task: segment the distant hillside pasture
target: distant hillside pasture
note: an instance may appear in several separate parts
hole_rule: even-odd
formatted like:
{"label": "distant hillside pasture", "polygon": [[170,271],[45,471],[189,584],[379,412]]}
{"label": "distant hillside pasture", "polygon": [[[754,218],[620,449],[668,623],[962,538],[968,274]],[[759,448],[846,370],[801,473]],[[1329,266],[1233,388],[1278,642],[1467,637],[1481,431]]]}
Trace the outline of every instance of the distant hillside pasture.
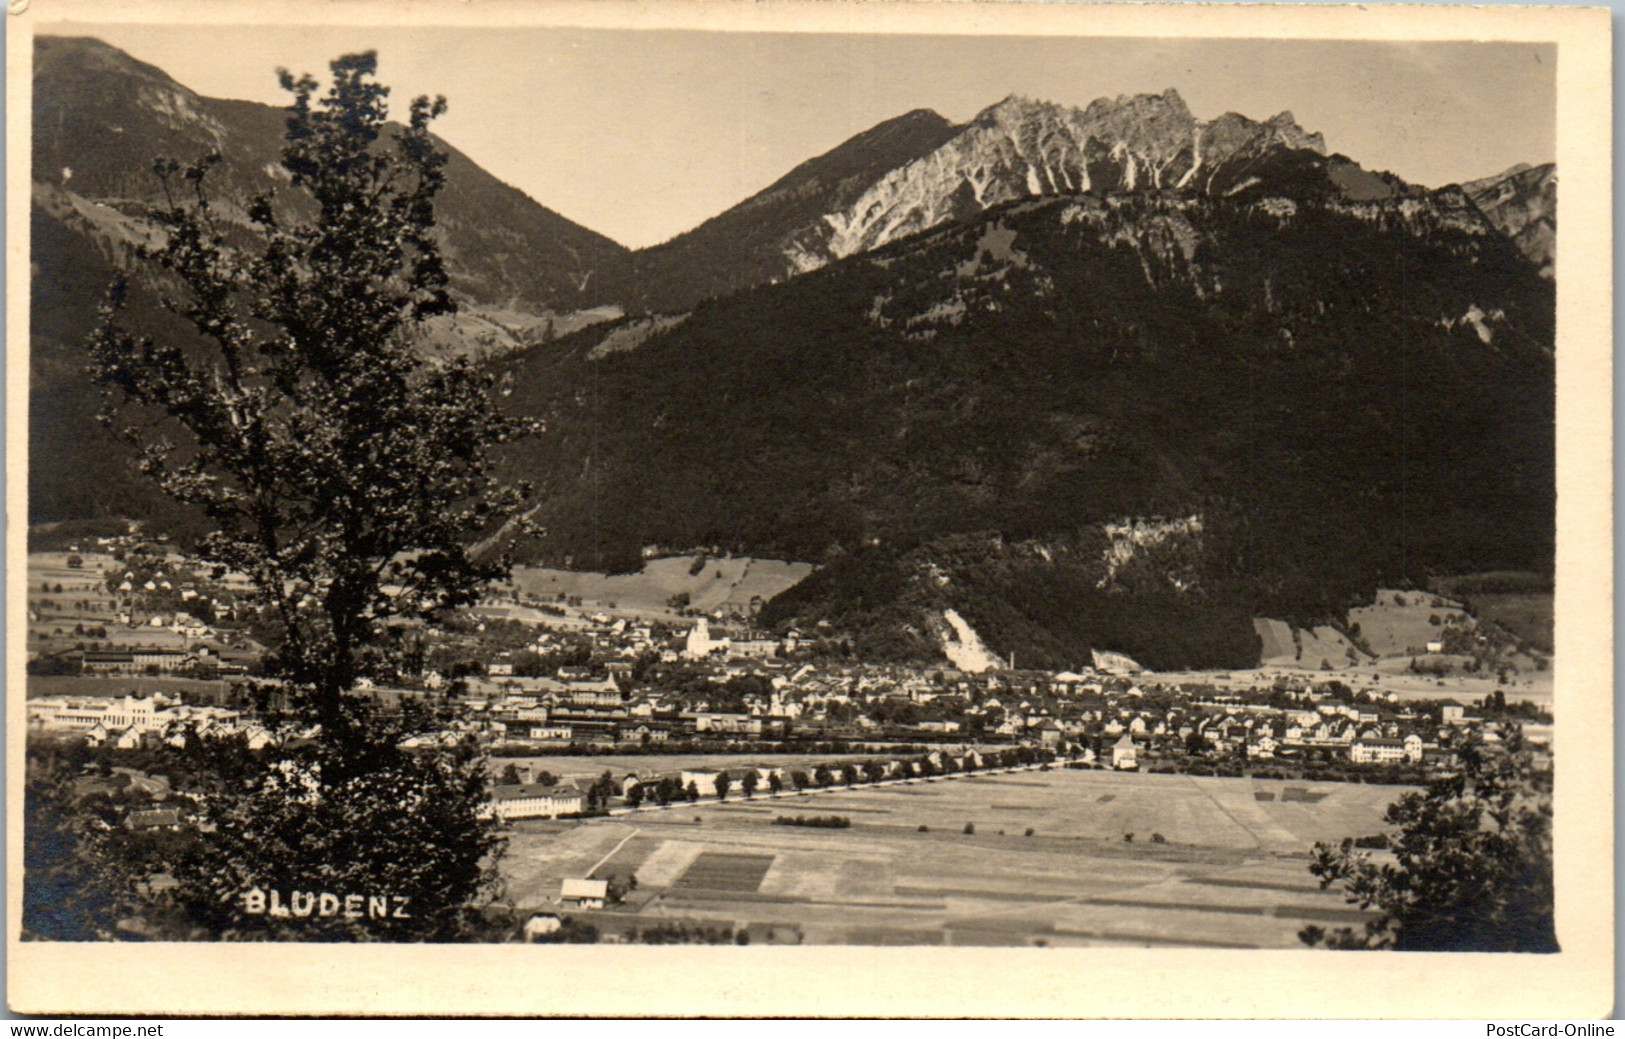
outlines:
{"label": "distant hillside pasture", "polygon": [[1261,652],[1260,661],[1262,666],[1293,666],[1298,662],[1299,656],[1297,648],[1292,636],[1292,627],[1284,621],[1266,618],[1254,618],[1254,627],[1261,641]]}
{"label": "distant hillside pasture", "polygon": [[1354,647],[1347,637],[1331,626],[1321,625],[1300,633],[1301,657],[1300,663],[1307,667],[1321,667],[1328,664],[1333,670],[1368,663],[1371,658]]}
{"label": "distant hillside pasture", "polygon": [[1260,661],[1263,666],[1282,666],[1315,669],[1327,665],[1332,669],[1361,666],[1369,662],[1371,658],[1360,650],[1341,632],[1330,626],[1324,625],[1303,629],[1295,629],[1284,621],[1255,617],[1254,626],[1262,645]]}
{"label": "distant hillside pasture", "polygon": [[746,609],[754,596],[766,601],[797,584],[815,569],[813,564],[741,557],[702,560],[698,556],[686,555],[650,560],[639,573],[621,574],[522,566],[514,568],[513,581],[522,594],[552,602],[561,596],[578,597],[585,603],[605,604],[613,602],[622,609],[665,611],[674,597],[687,595],[687,606],[705,613],[735,603]]}
{"label": "distant hillside pasture", "polygon": [[1381,657],[1413,655],[1425,651],[1426,644],[1440,639],[1445,625],[1452,619],[1463,617],[1467,611],[1462,604],[1442,595],[1412,590],[1380,589],[1372,606],[1352,608],[1347,615],[1350,626],[1358,625],[1361,637],[1374,653]]}

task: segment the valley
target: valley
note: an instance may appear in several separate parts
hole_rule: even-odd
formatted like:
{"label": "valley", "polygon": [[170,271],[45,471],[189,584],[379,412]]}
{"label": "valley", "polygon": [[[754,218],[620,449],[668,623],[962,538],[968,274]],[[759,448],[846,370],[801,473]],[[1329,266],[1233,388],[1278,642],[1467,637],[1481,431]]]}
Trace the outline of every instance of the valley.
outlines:
{"label": "valley", "polygon": [[[38,35],[34,49],[26,588],[21,595],[29,773],[35,833],[85,812],[142,854],[130,890],[187,884],[188,855],[288,818],[287,829],[234,851],[332,849],[317,871],[347,883],[370,834],[323,785],[342,772],[358,819],[392,819],[413,839],[368,862],[387,873],[451,832],[446,927],[428,941],[1297,949],[1304,927],[1357,927],[1372,918],[1310,875],[1315,843],[1351,840],[1393,863],[1397,799],[1503,765],[1528,787],[1528,860],[1550,880],[1549,787],[1556,734],[1557,366],[1556,165],[1426,186],[1343,153],[1331,133],[1283,112],[1195,111],[1176,87],[1068,104],[999,90],[948,117],[910,101],[839,131],[665,242],[630,249],[497,178],[474,153],[425,134],[431,103],[353,135],[352,169],[388,168],[389,147],[414,157],[415,196],[386,181],[392,224],[350,194],[311,197],[306,112],[205,94],[95,37]],[[173,500],[159,495],[131,445],[184,432],[215,431]],[[310,938],[267,916],[246,923],[213,888],[192,935]],[[174,188],[151,175],[162,155],[204,165],[169,175],[209,201],[197,226],[165,215]],[[119,904],[95,934],[169,938],[165,914]],[[181,243],[153,260],[162,229],[207,226],[206,278]],[[164,416],[139,400],[146,370],[186,372]],[[221,311],[197,327],[171,297],[186,282]],[[114,283],[132,336],[92,334]],[[309,251],[287,245],[316,214],[342,232]],[[744,122],[714,152],[767,131]],[[655,145],[626,138],[627,163]]]}

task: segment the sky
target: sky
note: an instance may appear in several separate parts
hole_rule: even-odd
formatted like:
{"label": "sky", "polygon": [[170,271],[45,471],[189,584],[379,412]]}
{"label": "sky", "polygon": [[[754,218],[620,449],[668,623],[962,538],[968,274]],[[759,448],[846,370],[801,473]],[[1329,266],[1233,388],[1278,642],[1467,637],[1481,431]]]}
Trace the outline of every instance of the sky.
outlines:
{"label": "sky", "polygon": [[1520,162],[1536,164],[1555,159],[1555,47],[1549,44],[1300,40],[855,35],[547,28],[515,29],[299,26],[37,24],[37,32],[95,36],[163,70],[201,95],[284,104],[274,69],[321,74],[336,55],[367,49],[379,51],[379,77],[400,109],[416,94],[444,94],[450,107],[434,130],[483,167],[550,209],[630,247],[668,240],[769,185],[796,165],[885,120],[919,107],[960,123],[1012,93],[1082,107],[1096,98],[1177,89],[1200,120],[1235,111],[1258,120],[1289,110],[1306,131],[1323,133],[1329,150],[1429,187],[1487,176]]}

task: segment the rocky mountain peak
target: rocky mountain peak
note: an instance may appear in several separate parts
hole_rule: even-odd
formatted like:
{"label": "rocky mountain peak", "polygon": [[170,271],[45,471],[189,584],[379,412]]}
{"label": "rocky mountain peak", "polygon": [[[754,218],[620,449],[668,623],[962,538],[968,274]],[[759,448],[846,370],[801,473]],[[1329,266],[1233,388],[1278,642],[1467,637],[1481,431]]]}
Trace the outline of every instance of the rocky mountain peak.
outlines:
{"label": "rocky mountain peak", "polygon": [[1306,132],[1297,122],[1292,112],[1284,111],[1272,117],[1266,124],[1273,130],[1283,144],[1290,148],[1311,150],[1322,155],[1326,154],[1326,147],[1322,134]]}
{"label": "rocky mountain peak", "polygon": [[1120,95],[1114,99],[1101,98],[1094,101],[1083,111],[1086,119],[1102,122],[1149,121],[1170,121],[1183,124],[1194,123],[1195,119],[1181,95],[1172,87],[1159,94]]}
{"label": "rocky mountain peak", "polygon": [[1557,174],[1554,163],[1535,166],[1519,163],[1500,174],[1462,184],[1461,189],[1492,225],[1512,239],[1528,259],[1547,277],[1554,276]]}
{"label": "rocky mountain peak", "polygon": [[993,105],[986,108],[971,121],[971,126],[1018,121],[1036,107],[1047,106],[1048,102],[1038,102],[1023,95],[1012,93]]}
{"label": "rocky mountain peak", "polygon": [[1230,112],[1209,123],[1197,119],[1175,88],[1159,93],[1100,98],[1082,109],[1014,94],[983,110],[962,130],[933,151],[887,173],[845,209],[826,214],[827,234],[813,248],[802,242],[799,269],[808,269],[1019,198],[1062,194],[1138,192],[1176,190],[1219,195],[1248,190],[1302,191],[1305,178],[1302,159],[1270,164],[1272,154],[1302,151],[1324,156],[1324,139],[1301,128],[1289,111],[1261,123]]}

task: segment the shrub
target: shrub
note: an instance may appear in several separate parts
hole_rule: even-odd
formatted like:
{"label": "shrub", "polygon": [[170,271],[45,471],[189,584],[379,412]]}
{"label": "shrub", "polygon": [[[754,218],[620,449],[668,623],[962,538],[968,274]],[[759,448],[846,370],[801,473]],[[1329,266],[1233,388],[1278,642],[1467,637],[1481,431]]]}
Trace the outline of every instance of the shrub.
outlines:
{"label": "shrub", "polygon": [[725,944],[738,941],[732,928],[720,928],[672,922],[656,925],[645,929],[640,933],[636,931],[631,932],[628,937],[644,944]]}
{"label": "shrub", "polygon": [[566,917],[560,929],[549,934],[539,935],[530,940],[537,944],[593,944],[599,941],[599,931],[595,926]]}
{"label": "shrub", "polygon": [[779,816],[774,819],[773,824],[784,826],[796,826],[820,828],[849,828],[851,824],[850,818],[832,815],[828,816],[798,816]]}
{"label": "shrub", "polygon": [[1025,836],[1030,837],[1034,836],[1035,832],[1034,828],[1028,827],[1025,831]]}
{"label": "shrub", "polygon": [[924,832],[929,832],[929,827],[925,824],[920,824],[917,828],[917,832],[926,833]]}
{"label": "shrub", "polygon": [[973,835],[975,832],[975,823],[967,822],[964,827],[963,832],[966,835]]}

